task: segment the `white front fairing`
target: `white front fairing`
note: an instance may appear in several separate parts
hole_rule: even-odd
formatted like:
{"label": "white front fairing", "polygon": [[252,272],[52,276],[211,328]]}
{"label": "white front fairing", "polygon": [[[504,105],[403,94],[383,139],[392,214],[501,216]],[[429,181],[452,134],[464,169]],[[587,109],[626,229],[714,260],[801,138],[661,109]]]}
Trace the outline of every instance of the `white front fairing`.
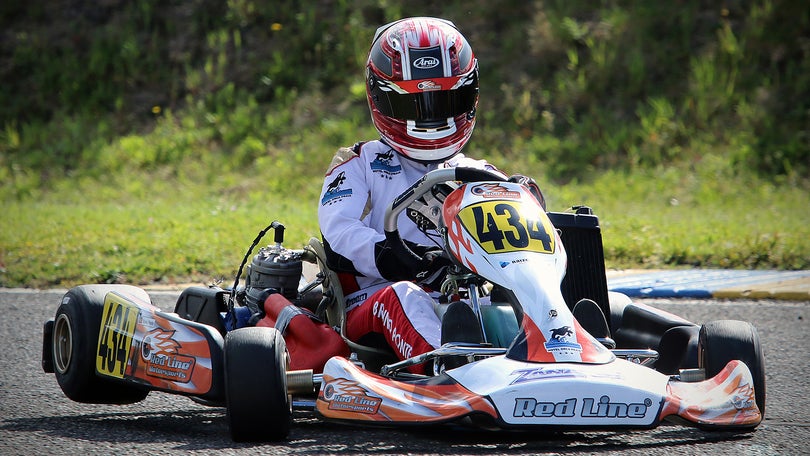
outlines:
{"label": "white front fairing", "polygon": [[620,359],[608,364],[556,363],[530,363],[517,361],[502,357],[494,357],[447,371],[449,376],[477,395],[490,398],[502,420],[509,425],[532,425],[597,427],[617,425],[639,427],[656,425],[667,394],[668,377],[651,369]]}
{"label": "white front fairing", "polygon": [[522,185],[504,182],[492,183],[467,184],[457,189],[446,198],[443,213],[444,222],[447,228],[448,248],[458,261],[479,275],[496,284],[521,286],[520,279],[524,279],[517,270],[531,268],[542,268],[543,277],[549,280],[549,284],[558,289],[566,270],[566,254],[558,234],[540,205]]}
{"label": "white front fairing", "polygon": [[699,382],[687,383],[634,363],[619,359],[607,364],[522,362],[502,356],[495,356],[446,371],[442,376],[414,378],[406,380],[380,376],[367,371],[342,356],[331,358],[325,366],[315,409],[324,417],[355,422],[372,421],[381,424],[424,424],[454,421],[471,415],[491,417],[501,428],[556,428],[571,429],[650,428],[670,419],[703,427],[750,428],[760,424],[762,416],[756,404],[751,373],[742,361],[733,360],[715,377]]}
{"label": "white front fairing", "polygon": [[612,353],[579,326],[569,308],[563,297],[560,286],[565,273],[567,258],[559,234],[538,202],[522,185],[505,182],[466,184],[452,192],[446,199],[443,208],[443,221],[446,227],[447,248],[457,261],[478,275],[513,292],[522,310],[521,329],[507,356],[519,360],[545,362],[579,362],[604,363],[614,360]]}

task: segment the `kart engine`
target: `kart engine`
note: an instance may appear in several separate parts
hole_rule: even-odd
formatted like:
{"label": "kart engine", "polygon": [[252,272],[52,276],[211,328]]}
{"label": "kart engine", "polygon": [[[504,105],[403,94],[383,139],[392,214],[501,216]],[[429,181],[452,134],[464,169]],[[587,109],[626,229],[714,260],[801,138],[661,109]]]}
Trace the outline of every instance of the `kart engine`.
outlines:
{"label": "kart engine", "polygon": [[264,313],[263,306],[265,300],[271,293],[279,293],[289,300],[294,301],[298,296],[298,289],[303,267],[301,253],[284,248],[278,235],[280,230],[276,229],[277,236],[275,245],[269,245],[260,249],[247,268],[247,276],[245,288],[245,298],[246,304],[251,310],[253,314]]}

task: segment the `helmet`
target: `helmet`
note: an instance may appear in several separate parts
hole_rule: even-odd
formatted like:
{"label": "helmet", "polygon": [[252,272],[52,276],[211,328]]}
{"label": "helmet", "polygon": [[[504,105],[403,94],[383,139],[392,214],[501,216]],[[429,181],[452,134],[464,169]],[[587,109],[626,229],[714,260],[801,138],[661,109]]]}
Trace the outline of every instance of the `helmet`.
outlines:
{"label": "helmet", "polygon": [[418,17],[403,19],[380,27],[375,34],[369,54],[366,69],[366,89],[372,120],[383,141],[405,157],[421,162],[441,162],[455,155],[468,141],[474,128],[479,89],[477,61],[469,44],[452,22],[438,18]]}

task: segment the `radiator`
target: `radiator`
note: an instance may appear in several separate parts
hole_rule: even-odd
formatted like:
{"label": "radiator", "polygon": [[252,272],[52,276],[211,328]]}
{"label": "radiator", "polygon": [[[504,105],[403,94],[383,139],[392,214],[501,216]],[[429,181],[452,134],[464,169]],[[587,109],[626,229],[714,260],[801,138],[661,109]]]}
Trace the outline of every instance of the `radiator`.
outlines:
{"label": "radiator", "polygon": [[602,238],[598,218],[588,206],[575,207],[575,213],[548,212],[548,214],[555,227],[559,230],[562,241],[567,253],[568,259],[566,274],[562,284],[562,293],[569,307],[573,307],[576,302],[583,298],[589,298],[598,304],[610,322],[610,314]]}

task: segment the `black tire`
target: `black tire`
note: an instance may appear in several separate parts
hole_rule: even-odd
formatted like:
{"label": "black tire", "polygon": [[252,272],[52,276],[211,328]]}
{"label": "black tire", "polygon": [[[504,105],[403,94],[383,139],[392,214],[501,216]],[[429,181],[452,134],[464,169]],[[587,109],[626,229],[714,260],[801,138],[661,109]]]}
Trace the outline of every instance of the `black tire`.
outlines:
{"label": "black tire", "polygon": [[247,327],[228,332],[225,341],[225,381],[227,414],[232,440],[239,442],[248,441],[255,442],[284,440],[289,434],[292,416],[291,402],[287,392],[286,372],[288,365],[288,356],[285,342],[281,334],[273,328],[257,327]]}
{"label": "black tire", "polygon": [[699,367],[704,368],[706,373],[706,378],[710,378],[718,374],[730,360],[741,360],[747,365],[752,374],[757,405],[764,420],[765,414],[766,391],[764,359],[757,330],[752,324],[743,321],[729,320],[721,320],[707,323],[702,326],[699,333],[698,348],[698,359]]}
{"label": "black tire", "polygon": [[109,404],[132,404],[143,400],[148,394],[148,390],[99,376],[95,369],[98,339],[102,316],[105,296],[109,291],[118,291],[146,295],[143,291],[135,287],[124,285],[83,285],[69,290],[63,297],[54,319],[52,342],[52,358],[55,376],[64,394],[73,401],[84,403]]}

